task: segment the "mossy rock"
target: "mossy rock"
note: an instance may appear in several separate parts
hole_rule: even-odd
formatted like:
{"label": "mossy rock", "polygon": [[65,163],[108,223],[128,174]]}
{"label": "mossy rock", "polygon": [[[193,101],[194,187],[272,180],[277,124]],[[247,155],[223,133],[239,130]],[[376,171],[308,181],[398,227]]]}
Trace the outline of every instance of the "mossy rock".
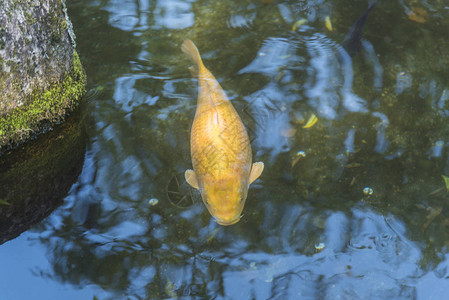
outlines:
{"label": "mossy rock", "polygon": [[46,217],[56,208],[63,203],[63,199],[79,176],[83,167],[86,143],[86,139],[80,118],[80,110],[76,109],[63,124],[57,126],[51,131],[15,150],[7,153],[0,158],[0,244],[16,237],[26,230]]}
{"label": "mossy rock", "polygon": [[75,51],[71,73],[65,73],[63,79],[59,82],[52,83],[48,89],[44,90],[35,90],[22,102],[27,103],[9,112],[5,115],[0,117],[0,155],[9,150],[40,134],[49,130],[56,124],[61,123],[70,111],[74,110],[78,106],[81,99],[85,92],[86,76],[77,53]]}

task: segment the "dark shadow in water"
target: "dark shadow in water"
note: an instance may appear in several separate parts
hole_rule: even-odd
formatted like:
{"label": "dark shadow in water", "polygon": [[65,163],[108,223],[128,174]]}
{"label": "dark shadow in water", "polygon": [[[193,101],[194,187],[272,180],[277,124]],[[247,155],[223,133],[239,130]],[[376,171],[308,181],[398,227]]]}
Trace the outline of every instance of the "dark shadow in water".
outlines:
{"label": "dark shadow in water", "polygon": [[82,169],[86,143],[85,136],[82,128],[79,111],[75,111],[63,124],[55,127],[53,131],[47,133],[19,148],[2,156],[0,162],[0,244],[16,237],[26,230],[46,217],[57,207],[62,204],[65,197],[73,184],[77,179]]}

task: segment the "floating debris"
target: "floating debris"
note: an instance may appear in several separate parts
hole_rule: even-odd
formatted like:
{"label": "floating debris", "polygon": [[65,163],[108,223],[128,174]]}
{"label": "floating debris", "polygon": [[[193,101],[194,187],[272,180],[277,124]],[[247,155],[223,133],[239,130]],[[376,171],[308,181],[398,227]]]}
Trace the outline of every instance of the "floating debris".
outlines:
{"label": "floating debris", "polygon": [[364,195],[369,196],[371,196],[373,193],[373,189],[369,187],[365,187],[363,190]]}
{"label": "floating debris", "polygon": [[306,155],[305,151],[300,150],[300,152],[299,150],[296,154],[297,156],[306,157]]}
{"label": "floating debris", "polygon": [[441,206],[437,206],[435,207],[427,207],[427,209],[426,210],[430,213],[425,217],[427,218],[427,222],[422,226],[422,230],[425,231],[428,227],[435,219],[435,218],[441,214],[443,207]]}
{"label": "floating debris", "polygon": [[284,55],[278,56],[279,59],[287,59],[291,57],[291,54],[288,54]]}
{"label": "floating debris", "polygon": [[292,168],[298,163],[300,159],[306,157],[306,153],[303,151],[301,150],[297,152],[295,157],[292,162]]}
{"label": "floating debris", "polygon": [[321,243],[315,245],[315,249],[318,251],[322,251],[325,247],[325,244],[321,242]]}
{"label": "floating debris", "polygon": [[158,204],[159,200],[156,198],[152,198],[147,202],[152,206],[154,206]]}
{"label": "floating debris", "polygon": [[295,22],[292,27],[292,31],[295,31],[303,25],[308,22],[307,19],[303,19],[305,18],[301,19]]}
{"label": "floating debris", "polygon": [[208,243],[212,241],[215,237],[218,232],[219,232],[220,228],[218,227],[216,228],[210,233],[208,235],[206,239],[207,244]]}
{"label": "floating debris", "polygon": [[349,185],[349,186],[353,186],[356,181],[356,177],[353,177]]}
{"label": "floating debris", "polygon": [[275,76],[275,80],[276,82],[280,82],[285,75],[285,72],[283,70],[279,71],[279,73]]}
{"label": "floating debris", "polygon": [[328,30],[332,32],[333,30],[333,29],[331,21],[330,16],[326,16],[325,19],[325,25]]}
{"label": "floating debris", "polygon": [[317,123],[318,120],[315,114],[312,114],[306,123],[303,127],[304,128],[309,128],[313,126]]}
{"label": "floating debris", "polygon": [[417,7],[413,7],[408,11],[407,15],[409,20],[419,23],[426,23],[428,20],[428,15],[427,11],[423,8]]}
{"label": "floating debris", "polygon": [[438,188],[434,190],[428,194],[429,197],[436,196],[442,196],[443,194],[447,192],[447,187],[445,188],[441,187],[439,188]]}

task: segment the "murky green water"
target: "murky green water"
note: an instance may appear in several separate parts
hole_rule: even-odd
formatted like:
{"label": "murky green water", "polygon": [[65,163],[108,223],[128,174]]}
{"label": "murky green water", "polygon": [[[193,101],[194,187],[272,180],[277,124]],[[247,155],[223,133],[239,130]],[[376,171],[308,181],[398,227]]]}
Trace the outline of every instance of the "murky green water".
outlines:
{"label": "murky green water", "polygon": [[[0,245],[0,299],[147,299],[193,297],[229,299],[444,299],[449,292],[449,198],[442,175],[449,176],[449,58],[447,34],[449,7],[444,0],[382,1],[369,15],[361,48],[351,60],[341,44],[348,30],[368,6],[368,1],[293,1],[114,0],[66,1],[77,36],[78,50],[88,74],[89,92],[81,114],[88,142],[78,133],[69,135],[86,144],[84,160],[75,155],[81,143],[68,139],[74,155],[64,163],[62,174],[79,174],[78,165],[83,165],[79,177],[60,175],[45,165],[52,177],[36,176],[37,194],[23,196],[25,207],[34,204],[44,218],[56,206],[63,203],[39,224],[5,210],[15,226],[15,235],[1,235],[5,242],[31,225],[31,229]],[[190,64],[179,48],[185,38],[193,39],[199,48],[206,64],[223,86],[247,127],[252,141],[254,161],[265,161],[264,174],[251,188],[241,222],[225,228],[216,224],[207,212],[198,194],[183,183],[183,172],[190,167],[189,132],[195,109],[197,84],[187,71]],[[10,162],[0,165],[11,174],[21,166]],[[319,121],[311,128],[302,128],[313,113]],[[293,23],[303,18],[309,21],[292,33]],[[48,207],[42,200],[42,195],[56,195]],[[324,17],[331,16],[333,31],[326,29]],[[59,196],[68,182],[71,186],[69,193]],[[1,197],[15,198],[3,190]],[[418,17],[408,17],[411,11],[418,12]],[[419,16],[421,7],[428,15]]]}

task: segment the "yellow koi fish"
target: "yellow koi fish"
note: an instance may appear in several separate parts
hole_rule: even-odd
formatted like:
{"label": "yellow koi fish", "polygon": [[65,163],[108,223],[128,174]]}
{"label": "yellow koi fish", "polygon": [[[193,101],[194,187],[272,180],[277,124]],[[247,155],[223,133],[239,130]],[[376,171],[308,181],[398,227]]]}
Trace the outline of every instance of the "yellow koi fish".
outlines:
{"label": "yellow koi fish", "polygon": [[216,220],[219,225],[231,225],[237,223],[240,219],[246,198],[249,185],[261,175],[264,167],[263,161],[252,164],[252,154],[249,139],[245,128],[239,116],[218,82],[210,71],[204,66],[197,48],[191,40],[185,40],[181,48],[195,66],[191,67],[192,74],[198,75],[198,94],[197,107],[191,131],[191,154],[193,169],[185,172],[186,181],[193,187],[200,191],[203,201],[209,212]]}

